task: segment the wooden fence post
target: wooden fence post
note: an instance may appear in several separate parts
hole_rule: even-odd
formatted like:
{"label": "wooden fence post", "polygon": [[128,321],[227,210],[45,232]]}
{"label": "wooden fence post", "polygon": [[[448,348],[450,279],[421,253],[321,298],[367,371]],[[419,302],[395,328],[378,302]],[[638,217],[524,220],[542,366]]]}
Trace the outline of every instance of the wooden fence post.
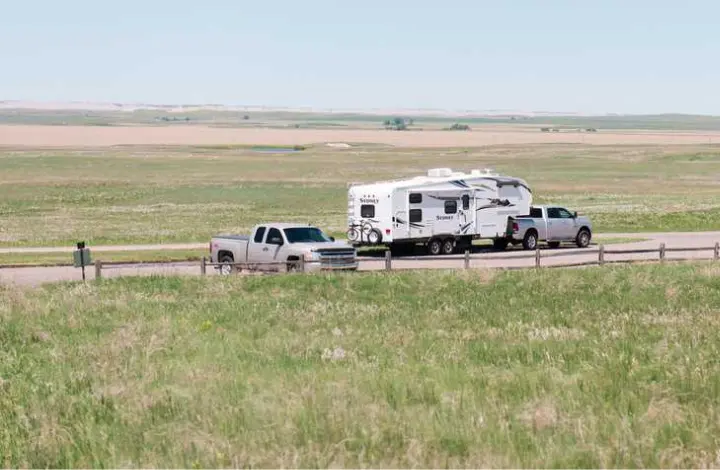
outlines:
{"label": "wooden fence post", "polygon": [[95,262],[95,279],[100,279],[102,276],[102,263],[100,259],[96,259]]}
{"label": "wooden fence post", "polygon": [[714,260],[716,260],[720,259],[720,242],[716,242],[715,244],[714,251]]}
{"label": "wooden fence post", "polygon": [[665,244],[664,242],[660,244],[659,253],[659,257],[661,262],[664,262],[665,260]]}
{"label": "wooden fence post", "polygon": [[469,269],[470,265],[470,250],[468,249],[465,250],[464,263],[464,267],[465,269]]}
{"label": "wooden fence post", "polygon": [[386,250],[385,255],[385,268],[388,272],[389,271],[393,268],[391,266],[392,264],[391,252],[390,250]]}
{"label": "wooden fence post", "polygon": [[302,272],[301,273],[305,272],[305,261],[303,256],[300,256],[298,260],[298,272]]}
{"label": "wooden fence post", "polygon": [[598,264],[600,265],[604,265],[605,261],[604,256],[604,245],[600,244],[602,245],[599,245],[598,258]]}
{"label": "wooden fence post", "polygon": [[540,267],[541,263],[540,258],[541,260],[540,249],[538,248],[536,248],[535,257],[535,267],[538,268]]}
{"label": "wooden fence post", "polygon": [[203,256],[201,259],[200,267],[201,273],[202,276],[206,275],[206,257]]}

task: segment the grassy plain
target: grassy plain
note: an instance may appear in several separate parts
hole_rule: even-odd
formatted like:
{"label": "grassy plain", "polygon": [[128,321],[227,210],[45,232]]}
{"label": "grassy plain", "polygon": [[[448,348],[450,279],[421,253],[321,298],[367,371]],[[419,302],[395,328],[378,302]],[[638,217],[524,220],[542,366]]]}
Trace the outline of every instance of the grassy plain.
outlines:
{"label": "grassy plain", "polygon": [[595,145],[557,144],[505,145],[465,148],[418,148],[360,144],[344,149],[317,144],[295,153],[266,153],[241,145],[165,146],[128,146],[76,149],[36,149],[25,147],[5,147],[0,150],[0,246],[42,246],[71,245],[82,239],[91,244],[206,242],[216,232],[244,232],[260,221],[281,220],[316,223],[338,237],[344,235],[347,183],[417,175],[430,167],[445,166],[462,169],[489,167],[527,179],[535,191],[536,202],[558,203],[592,216],[597,232],[687,231],[720,229],[720,145]]}
{"label": "grassy plain", "polygon": [[70,283],[28,290],[0,286],[0,461],[7,467],[55,468],[122,467],[366,467],[703,468],[720,466],[720,425],[718,356],[720,341],[720,273],[715,265],[705,264],[514,272],[440,272],[228,278],[122,278],[86,284]]}

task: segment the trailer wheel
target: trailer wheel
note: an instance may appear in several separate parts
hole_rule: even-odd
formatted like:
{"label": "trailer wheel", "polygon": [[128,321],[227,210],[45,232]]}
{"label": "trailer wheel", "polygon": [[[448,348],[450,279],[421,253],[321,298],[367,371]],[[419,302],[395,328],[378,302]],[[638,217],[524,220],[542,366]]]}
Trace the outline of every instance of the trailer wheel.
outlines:
{"label": "trailer wheel", "polygon": [[455,248],[454,239],[451,238],[445,239],[442,244],[442,254],[447,255],[449,255],[453,253]]}
{"label": "trailer wheel", "polygon": [[441,240],[437,239],[434,239],[429,242],[427,246],[428,250],[428,253],[431,255],[436,256],[440,254],[442,250],[442,244]]}
{"label": "trailer wheel", "polygon": [[377,229],[372,229],[367,236],[368,241],[372,244],[376,244],[380,243],[382,239],[382,235],[381,232]]}
{"label": "trailer wheel", "polygon": [[524,249],[529,250],[535,250],[537,247],[537,233],[533,230],[529,230],[526,234],[523,240],[523,245]]}

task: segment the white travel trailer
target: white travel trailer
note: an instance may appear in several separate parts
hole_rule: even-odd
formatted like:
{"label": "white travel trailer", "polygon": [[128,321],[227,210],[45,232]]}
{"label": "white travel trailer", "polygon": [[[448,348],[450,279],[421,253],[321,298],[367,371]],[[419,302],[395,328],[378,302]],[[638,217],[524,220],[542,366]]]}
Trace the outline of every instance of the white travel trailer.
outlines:
{"label": "white travel trailer", "polygon": [[504,248],[507,244],[508,218],[529,214],[532,198],[532,191],[523,179],[499,175],[491,170],[473,170],[469,173],[455,172],[448,168],[436,168],[428,171],[427,175],[401,180],[351,185],[348,191],[348,240],[356,246],[369,245],[386,245],[392,248],[408,247],[420,243],[426,244],[428,253],[433,255],[453,253],[457,247],[469,247],[473,239],[483,238],[493,239],[496,246]]}

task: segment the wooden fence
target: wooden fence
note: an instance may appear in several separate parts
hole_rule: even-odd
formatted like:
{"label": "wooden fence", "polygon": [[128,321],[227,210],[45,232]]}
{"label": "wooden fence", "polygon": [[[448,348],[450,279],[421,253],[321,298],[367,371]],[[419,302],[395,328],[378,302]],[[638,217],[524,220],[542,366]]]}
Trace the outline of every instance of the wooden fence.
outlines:
{"label": "wooden fence", "polygon": [[[463,255],[426,256],[405,256],[393,258],[389,250],[385,252],[384,258],[376,257],[358,256],[361,271],[364,264],[385,263],[381,270],[397,270],[393,263],[400,262],[415,261],[423,265],[404,269],[420,269],[433,268],[433,262],[444,261],[456,262],[458,266],[442,266],[451,269],[471,269],[471,261],[494,261],[501,260],[508,261],[533,259],[534,263],[529,266],[495,266],[499,269],[516,269],[562,267],[573,267],[625,263],[703,260],[720,260],[720,243],[707,247],[667,247],[662,242],[658,248],[630,249],[609,249],[600,244],[596,250],[583,249],[553,250],[548,252],[538,249],[532,252],[514,251],[483,255],[473,254],[467,249]],[[299,260],[294,262],[242,263],[229,263],[238,270],[287,272],[291,266],[302,272],[320,262]],[[566,263],[542,264],[545,259],[570,256],[585,257],[593,256],[593,260],[578,261]],[[219,268],[223,263],[213,263],[204,257],[200,261],[200,275],[206,275],[208,267]],[[657,256],[638,259],[608,259],[608,255],[635,255],[638,254],[657,254]],[[691,252],[709,252],[708,257],[667,257],[667,253],[689,253]],[[95,260],[95,277],[100,278],[105,265],[99,260]],[[133,263],[106,263],[108,267]],[[335,269],[321,266],[317,270],[331,270]],[[146,263],[149,264],[173,264],[169,263]]]}

